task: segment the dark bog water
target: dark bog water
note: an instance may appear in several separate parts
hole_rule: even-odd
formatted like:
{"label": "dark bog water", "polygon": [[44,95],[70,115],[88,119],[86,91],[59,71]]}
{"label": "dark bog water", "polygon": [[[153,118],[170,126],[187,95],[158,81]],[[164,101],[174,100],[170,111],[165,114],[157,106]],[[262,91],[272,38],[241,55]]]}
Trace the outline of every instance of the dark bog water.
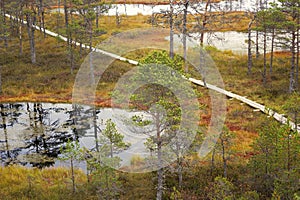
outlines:
{"label": "dark bog water", "polygon": [[135,114],[134,112],[128,112],[124,110],[107,108],[95,109],[88,106],[77,106],[75,107],[70,104],[31,103],[5,103],[0,105],[0,153],[2,166],[16,163],[27,166],[43,167],[57,164],[57,158],[60,154],[61,147],[65,145],[68,140],[78,140],[81,145],[91,150],[95,150],[96,144],[107,119],[112,119],[117,125],[117,129],[125,135],[125,141],[134,144],[139,142],[139,145],[135,145],[135,151],[143,152],[145,149],[141,141],[145,141],[145,136],[137,135],[130,132],[124,124],[124,119]]}

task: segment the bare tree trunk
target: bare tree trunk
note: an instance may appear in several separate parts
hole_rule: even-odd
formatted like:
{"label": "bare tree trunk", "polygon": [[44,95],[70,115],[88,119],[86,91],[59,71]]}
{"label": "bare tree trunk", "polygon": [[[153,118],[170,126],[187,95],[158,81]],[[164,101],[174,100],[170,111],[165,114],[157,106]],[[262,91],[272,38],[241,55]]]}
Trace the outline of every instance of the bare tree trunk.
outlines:
{"label": "bare tree trunk", "polygon": [[59,35],[60,34],[59,30],[60,26],[60,19],[61,9],[60,11],[61,0],[57,0],[57,4],[58,12],[56,22],[57,23],[56,26],[56,31]]}
{"label": "bare tree trunk", "polygon": [[45,28],[44,21],[45,23],[44,13],[44,9],[43,0],[39,0],[38,14],[39,20],[40,31],[43,32],[44,36],[44,38],[46,37]]}
{"label": "bare tree trunk", "polygon": [[158,183],[157,186],[157,197],[156,199],[158,200],[162,200],[163,190],[163,170],[161,166],[162,158],[161,159],[162,155],[161,155],[162,153],[161,144],[159,144],[158,147],[158,163],[159,167],[157,168],[159,168],[157,172]]}
{"label": "bare tree trunk", "polygon": [[69,46],[70,42],[70,35],[69,31],[70,32],[69,28],[69,24],[68,11],[67,0],[64,0],[64,7],[65,21],[65,25],[67,36],[67,43]]}
{"label": "bare tree trunk", "polygon": [[8,48],[8,41],[6,33],[7,32],[6,21],[6,15],[5,17],[6,11],[5,4],[5,0],[2,0],[1,3],[1,13],[3,18],[2,21],[4,28],[4,37],[3,35],[4,43],[4,47],[7,48]]}
{"label": "bare tree trunk", "polygon": [[214,180],[213,173],[213,172],[215,168],[215,147],[212,152],[211,161],[211,165],[210,172],[211,180],[213,181]]}
{"label": "bare tree trunk", "polygon": [[121,18],[118,11],[118,5],[116,5],[116,15],[115,13],[116,19],[116,25],[119,27],[121,23]]}
{"label": "bare tree trunk", "polygon": [[187,74],[188,70],[188,66],[186,61],[187,59],[187,16],[188,12],[189,0],[185,0],[184,6],[185,8],[184,7],[183,22],[183,45],[184,55],[185,71]]}
{"label": "bare tree trunk", "polygon": [[44,1],[40,0],[41,8],[42,9],[41,12],[41,24],[43,25],[41,25],[43,29],[44,39],[46,37],[45,22],[45,14],[43,2]]}
{"label": "bare tree trunk", "polygon": [[[93,34],[93,30],[92,19],[89,17],[88,16],[87,20],[89,35],[89,50],[92,51],[92,46]],[[90,2],[89,0],[88,5],[89,9],[91,7]]]}
{"label": "bare tree trunk", "polygon": [[113,143],[111,141],[110,146],[110,155],[112,159],[113,157]]}
{"label": "bare tree trunk", "polygon": [[178,165],[177,174],[178,172],[178,185],[179,189],[182,189],[183,175],[183,166],[182,157],[178,157],[177,159]]}
{"label": "bare tree trunk", "polygon": [[40,32],[42,32],[42,24],[41,13],[42,7],[41,3],[42,5],[42,0],[39,0],[39,5],[36,7],[38,7],[38,11],[37,14],[38,20],[37,24],[39,25]]}
{"label": "bare tree trunk", "polygon": [[[15,17],[11,23],[13,26],[12,25],[13,30],[12,31],[18,35],[18,23],[19,25],[18,19],[20,19],[20,14],[19,9],[17,10],[11,12],[13,13]],[[19,4],[18,7],[19,8]]]}
{"label": "bare tree trunk", "polygon": [[151,5],[152,12],[151,17],[151,25],[154,26],[155,24],[155,17],[153,7],[154,9],[154,5]]}
{"label": "bare tree trunk", "polygon": [[292,33],[292,39],[291,54],[292,54],[291,61],[290,78],[289,89],[289,93],[290,93],[294,92],[295,88],[295,68],[296,54],[295,49],[296,43],[295,45],[296,41],[296,35],[294,31]]}
{"label": "bare tree trunk", "polygon": [[33,28],[31,24],[31,33],[32,31],[31,36],[30,42],[31,52],[31,59],[33,64],[37,63],[36,62],[36,55],[35,40],[35,31],[34,26]]}
{"label": "bare tree trunk", "polygon": [[264,30],[263,37],[263,74],[262,72],[263,79],[263,83],[264,87],[266,87],[267,77],[266,70],[267,72],[267,68],[266,64],[267,66],[266,59],[267,61],[266,56],[266,47],[267,49],[266,43],[267,35],[266,30]]}
{"label": "bare tree trunk", "polygon": [[253,64],[252,59],[252,47],[251,32],[253,30],[251,30],[253,22],[253,20],[251,20],[248,26],[248,75],[252,75],[252,68]]}
{"label": "bare tree trunk", "polygon": [[199,54],[200,52],[199,60],[200,58],[200,71],[202,78],[203,84],[204,82],[204,87],[207,87],[206,80],[206,76],[205,61],[205,54],[204,56],[203,50],[200,49]]}
{"label": "bare tree trunk", "polygon": [[259,33],[260,32],[256,31],[256,59],[258,59],[260,54],[259,51]]}
{"label": "bare tree trunk", "polygon": [[99,12],[99,6],[97,6],[96,9],[96,27],[98,30],[99,26],[99,18],[100,12],[99,14],[100,10]]}
{"label": "bare tree trunk", "polygon": [[173,0],[169,0],[170,9],[169,18],[170,34],[170,58],[172,58],[173,60],[174,54],[174,37],[173,16],[174,9],[173,4]]}
{"label": "bare tree trunk", "polygon": [[298,112],[296,112],[298,111],[294,112],[294,119],[295,127],[295,131],[297,131],[298,119]]}
{"label": "bare tree trunk", "polygon": [[35,38],[34,31],[35,33],[35,28],[33,27],[35,23],[35,16],[31,16],[31,14],[26,14],[27,26],[27,28],[29,40],[30,45],[31,59],[32,64],[35,64],[36,62],[36,55],[35,42]]}
{"label": "bare tree trunk", "polygon": [[290,135],[286,136],[288,137],[288,144],[287,149],[288,147],[287,152],[287,165],[288,177],[289,179],[289,174],[291,173],[289,173],[291,169],[291,154],[290,156],[291,152],[290,147],[291,140],[291,136]]}
{"label": "bare tree trunk", "polygon": [[89,42],[90,40],[89,46],[89,50],[92,51],[93,37],[93,30],[92,23],[90,20],[89,25]]}
{"label": "bare tree trunk", "polygon": [[[200,47],[203,48],[204,46],[204,40],[205,28],[207,24],[208,16],[208,8],[210,4],[211,0],[207,0],[205,7],[204,14],[203,13],[202,29],[200,35]],[[202,52],[202,50],[200,50],[200,67],[203,83],[204,81],[204,85],[206,88],[206,76],[205,67],[205,61],[204,56]]]}
{"label": "bare tree trunk", "polygon": [[72,182],[72,190],[74,194],[76,191],[75,182],[74,167],[73,163],[73,159],[71,158],[70,160],[71,164],[71,168]]}
{"label": "bare tree trunk", "polygon": [[270,78],[272,78],[273,68],[274,51],[275,37],[275,28],[273,28],[272,31],[271,46],[271,50],[270,55],[271,53],[270,58]]}
{"label": "bare tree trunk", "polygon": [[[71,74],[73,74],[74,68],[74,54],[72,44],[72,33],[69,27],[69,14],[67,0],[64,0],[64,7],[65,21],[65,25],[67,37],[67,46],[69,57],[70,62]],[[71,16],[72,18],[72,14],[71,12]]]}
{"label": "bare tree trunk", "polygon": [[99,147],[98,136],[98,132],[97,119],[96,110],[94,107],[93,112],[93,116],[94,130],[94,134],[96,146],[96,151],[99,152]]}
{"label": "bare tree trunk", "polygon": [[80,39],[79,50],[79,54],[81,58],[83,52],[82,41]]}
{"label": "bare tree trunk", "polygon": [[74,57],[74,54],[72,46],[72,44],[70,44],[69,47],[69,51],[70,61],[71,69],[71,73],[72,75],[75,67]]}
{"label": "bare tree trunk", "polygon": [[5,4],[4,0],[0,0],[0,12],[1,10],[0,14],[4,17],[5,17]]}
{"label": "bare tree trunk", "polygon": [[23,17],[23,8],[21,7],[20,15],[21,17],[19,24],[18,34],[19,36],[19,55],[22,56],[23,54],[23,40],[22,33]]}
{"label": "bare tree trunk", "polygon": [[124,0],[124,3],[125,15],[127,18],[127,13],[126,0]]}
{"label": "bare tree trunk", "polygon": [[22,56],[23,54],[23,46],[22,31],[22,26],[20,23],[19,28],[19,55]]}
{"label": "bare tree trunk", "polygon": [[[256,59],[260,58],[259,57],[259,33],[257,29],[256,32],[256,38],[255,42],[256,46]],[[260,8],[259,3],[259,2],[260,1],[256,0],[256,10],[255,17],[258,12]],[[258,22],[256,20],[256,27],[258,26]]]}
{"label": "bare tree trunk", "polygon": [[208,17],[207,12],[208,14],[208,8],[210,4],[211,0],[207,0],[205,7],[205,8],[203,16],[202,27],[200,38],[200,46],[203,47],[204,41],[204,37],[205,31],[204,31],[207,24]]}
{"label": "bare tree trunk", "polygon": [[223,174],[226,179],[227,177],[227,159],[225,154],[226,154],[225,150],[225,146],[224,139],[221,138],[222,155],[223,165]]}

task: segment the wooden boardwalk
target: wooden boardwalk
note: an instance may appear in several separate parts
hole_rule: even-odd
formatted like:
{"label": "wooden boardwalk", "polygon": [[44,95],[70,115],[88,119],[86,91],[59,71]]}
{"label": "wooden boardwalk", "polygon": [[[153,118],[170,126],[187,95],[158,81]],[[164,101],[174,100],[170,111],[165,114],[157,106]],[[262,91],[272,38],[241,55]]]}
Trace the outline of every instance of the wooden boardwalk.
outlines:
{"label": "wooden boardwalk", "polygon": [[[215,86],[208,83],[206,83],[206,87],[209,89],[216,91],[225,95],[230,98],[232,98],[237,99],[237,100],[242,102],[255,109],[259,109],[259,110],[267,115],[272,117],[278,121],[283,124],[287,124],[292,128],[290,129],[296,130],[296,126],[294,122],[288,120],[284,115],[285,114],[280,114],[265,106],[254,101],[250,100],[247,98],[236,94],[225,90],[221,88]],[[203,81],[192,78],[189,78],[190,81],[195,84],[200,86],[205,87],[205,85]],[[300,128],[298,125],[297,130],[299,134],[300,132]]]}
{"label": "wooden boardwalk", "polygon": [[[296,127],[296,124],[293,122],[288,120],[284,115],[285,114],[280,114],[272,110],[265,106],[240,95],[230,92],[216,86],[212,85],[208,83],[204,84],[203,80],[198,80],[193,78],[189,78],[189,81],[199,86],[205,87],[212,90],[216,91],[227,96],[227,97],[237,99],[237,100],[242,102],[255,109],[259,109],[262,112],[271,117],[272,117],[281,123],[289,125],[291,129],[296,130],[299,134],[300,132],[300,126]],[[104,54],[105,55],[109,56],[118,60],[127,62],[134,65],[139,65],[138,61],[128,59],[120,56],[97,48],[91,47],[92,51]],[[54,32],[38,27],[40,26],[35,26],[36,29],[39,30],[45,31],[46,34],[60,39],[66,42],[67,42],[67,38]],[[16,17],[5,14],[6,17],[10,18],[21,21],[20,20],[15,18]],[[83,48],[91,49],[90,48],[90,46],[82,44],[81,44]],[[73,43],[78,46],[80,45],[80,43],[76,42]],[[24,24],[27,24],[27,21],[23,21]]]}

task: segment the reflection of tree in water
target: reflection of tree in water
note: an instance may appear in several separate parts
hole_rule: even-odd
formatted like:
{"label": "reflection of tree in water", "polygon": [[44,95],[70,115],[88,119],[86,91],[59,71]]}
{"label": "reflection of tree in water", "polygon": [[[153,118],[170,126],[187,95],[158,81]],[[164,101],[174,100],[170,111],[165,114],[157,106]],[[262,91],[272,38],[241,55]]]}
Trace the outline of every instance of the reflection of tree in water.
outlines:
{"label": "reflection of tree in water", "polygon": [[3,130],[3,134],[2,131],[0,133],[0,149],[1,161],[6,162],[4,163],[9,164],[11,162],[14,157],[18,156],[21,150],[22,149],[18,148],[12,149],[9,142],[7,130],[8,127],[12,127],[15,123],[18,123],[18,117],[21,115],[20,110],[21,106],[22,108],[22,104],[0,104],[0,113],[1,117],[0,130],[2,130]]}
{"label": "reflection of tree in water", "polygon": [[54,164],[53,158],[57,157],[60,149],[60,145],[67,141],[71,136],[67,129],[59,129],[59,118],[53,122],[50,119],[50,109],[44,109],[41,103],[34,103],[32,107],[28,102],[26,105],[27,115],[28,113],[29,126],[26,130],[25,140],[27,152],[24,160],[30,163],[34,166],[40,167],[47,166]]}
{"label": "reflection of tree in water", "polygon": [[72,110],[66,112],[69,114],[69,118],[63,125],[63,126],[68,127],[70,127],[74,138],[72,139],[77,140],[86,134],[87,130],[91,128],[92,116],[92,109],[84,109],[84,107],[78,105],[74,105]]}
{"label": "reflection of tree in water", "polygon": [[[90,111],[82,107],[76,106],[70,111],[65,108],[60,108],[48,106],[44,106],[40,103],[28,103],[24,104],[0,104],[1,119],[0,134],[0,147],[1,159],[4,164],[7,165],[11,163],[19,163],[23,165],[30,164],[36,167],[42,167],[54,165],[54,158],[56,158],[60,152],[61,148],[69,140],[77,140],[85,134],[90,127],[89,119],[93,119]],[[8,125],[15,128],[13,129],[16,133],[10,133],[7,129]],[[18,144],[11,145],[14,141],[18,141]],[[23,120],[17,120],[22,118]]]}

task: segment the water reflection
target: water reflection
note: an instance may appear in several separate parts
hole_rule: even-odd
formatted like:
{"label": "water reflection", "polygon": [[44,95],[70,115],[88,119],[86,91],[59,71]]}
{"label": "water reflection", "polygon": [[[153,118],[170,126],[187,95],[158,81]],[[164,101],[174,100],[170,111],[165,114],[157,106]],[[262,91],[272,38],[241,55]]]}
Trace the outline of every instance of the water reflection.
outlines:
{"label": "water reflection", "polygon": [[[124,134],[124,143],[129,145],[126,146],[126,150],[113,149],[114,157],[120,160],[118,166],[126,170],[131,164],[131,160],[137,156],[146,161],[139,169],[134,170],[148,170],[153,168],[153,155],[145,143],[155,132],[151,132],[154,127],[150,124],[145,127],[134,127],[129,125],[133,116],[141,116],[143,120],[152,120],[151,116],[144,112],[138,111],[128,111],[119,109],[105,108],[98,109],[87,106],[83,106],[67,104],[33,103],[5,103],[0,105],[0,153],[1,165],[6,166],[12,164],[20,164],[26,166],[36,167],[59,166],[60,164],[65,165],[57,159],[61,153],[61,149],[65,147],[68,141],[79,141],[80,146],[85,148],[94,153],[100,152],[102,159],[105,152],[105,146],[103,130],[106,128],[105,122],[110,118],[115,123],[119,133]],[[167,153],[169,160],[173,158],[171,150],[167,148],[163,150]],[[77,164],[84,170],[87,166],[82,162]],[[148,134],[142,134],[147,131]],[[189,137],[184,139],[188,141]]]}
{"label": "water reflection", "polygon": [[124,122],[126,118],[130,119],[134,114],[140,114],[140,112],[130,112],[120,109],[104,108],[98,109],[87,106],[83,106],[67,104],[35,103],[5,103],[0,105],[0,113],[1,117],[0,128],[0,147],[1,163],[3,167],[12,164],[18,164],[40,168],[60,163],[57,159],[61,152],[61,149],[66,145],[67,141],[79,141],[80,145],[92,151],[98,151],[102,148],[99,140],[101,137],[101,132],[105,127],[106,120],[111,119],[117,126],[118,131],[124,135],[124,141],[128,143],[133,144],[132,149],[128,149],[128,153],[119,152],[115,152],[118,157],[127,162],[137,153],[143,153],[147,156],[147,151],[144,145],[147,136],[137,134],[129,128]]}
{"label": "water reflection", "polygon": [[9,137],[8,132],[9,128],[14,126],[12,125],[17,124],[18,124],[18,118],[21,114],[20,111],[20,107],[22,107],[22,105],[18,104],[13,104],[15,105],[10,104],[6,105],[1,104],[0,106],[1,118],[1,122],[0,127],[2,132],[0,136],[0,144],[1,152],[0,150],[1,160],[4,160],[9,163],[10,162],[12,157],[17,157],[19,154],[21,150],[15,143],[15,138],[13,138]]}
{"label": "water reflection", "polygon": [[[97,114],[101,111],[97,110],[91,113],[91,108],[82,106],[71,107],[73,105],[63,104],[53,104],[31,103],[9,103],[5,104],[0,104],[1,123],[0,126],[0,152],[2,165],[7,165],[15,163],[37,167],[41,167],[53,165],[60,152],[61,147],[69,140],[78,140],[86,135],[91,128],[90,118],[97,119]],[[94,112],[94,115],[89,114]]]}

